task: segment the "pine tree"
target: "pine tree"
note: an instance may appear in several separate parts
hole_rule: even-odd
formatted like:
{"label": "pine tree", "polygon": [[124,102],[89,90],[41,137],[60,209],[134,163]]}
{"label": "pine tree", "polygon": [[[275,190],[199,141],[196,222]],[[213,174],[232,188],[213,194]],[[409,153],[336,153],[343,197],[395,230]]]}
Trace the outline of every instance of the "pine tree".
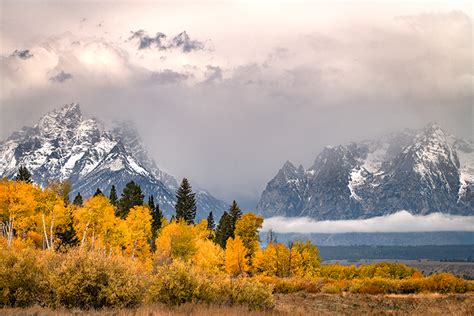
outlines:
{"label": "pine tree", "polygon": [[93,196],[95,197],[100,195],[104,196],[103,192],[99,189],[101,188],[97,188],[97,189]]}
{"label": "pine tree", "polygon": [[152,228],[154,231],[158,231],[161,228],[163,220],[163,216],[164,216],[158,204],[155,208],[156,209],[152,210]]}
{"label": "pine tree", "polygon": [[228,212],[230,216],[232,221],[231,228],[231,237],[234,238],[234,234],[236,222],[242,217],[242,212],[235,200],[234,200],[232,204],[229,209],[229,212]]}
{"label": "pine tree", "polygon": [[219,223],[216,229],[215,239],[215,243],[219,245],[225,250],[227,239],[232,236],[232,218],[227,211],[225,211],[219,221]]}
{"label": "pine tree", "polygon": [[[73,225],[73,215],[72,210],[69,206],[66,215],[67,220],[64,229],[56,234],[59,240],[58,248],[60,249],[65,248],[76,246],[79,244],[79,240],[78,240],[76,232]],[[77,199],[78,195],[81,199],[81,203],[82,202],[82,198],[79,193],[76,197]]]}
{"label": "pine tree", "polygon": [[122,192],[117,211],[117,215],[123,218],[127,216],[131,208],[138,205],[143,205],[144,196],[139,185],[137,185],[134,181],[130,181],[125,187]]}
{"label": "pine tree", "polygon": [[83,204],[83,199],[80,193],[77,193],[77,194],[74,199],[73,202],[74,205],[78,206],[82,206]]}
{"label": "pine tree", "polygon": [[150,241],[150,245],[153,252],[154,251],[156,250],[156,246],[155,241],[157,237],[158,233],[158,230],[161,228],[163,215],[158,205],[155,206],[154,197],[155,196],[151,195],[148,200],[148,207],[149,207],[152,218],[151,231],[152,229],[152,236]]}
{"label": "pine tree", "polygon": [[148,200],[148,205],[151,211],[154,212],[155,208],[154,197],[155,196],[151,195]]}
{"label": "pine tree", "polygon": [[118,198],[115,185],[112,185],[110,192],[109,199],[112,205],[117,206],[118,204]]}
{"label": "pine tree", "polygon": [[23,166],[20,166],[18,172],[18,173],[15,179],[17,181],[23,181],[27,183],[32,183],[31,174],[27,168]]}
{"label": "pine tree", "polygon": [[210,230],[214,230],[215,228],[215,224],[213,215],[212,211],[211,211],[208,216],[207,221],[208,223],[207,228]]}
{"label": "pine tree", "polygon": [[196,215],[196,208],[195,193],[192,192],[191,186],[186,178],[183,178],[182,182],[180,186],[177,191],[176,196],[177,201],[175,206],[176,212],[176,220],[184,219],[188,224],[194,224],[194,220]]}

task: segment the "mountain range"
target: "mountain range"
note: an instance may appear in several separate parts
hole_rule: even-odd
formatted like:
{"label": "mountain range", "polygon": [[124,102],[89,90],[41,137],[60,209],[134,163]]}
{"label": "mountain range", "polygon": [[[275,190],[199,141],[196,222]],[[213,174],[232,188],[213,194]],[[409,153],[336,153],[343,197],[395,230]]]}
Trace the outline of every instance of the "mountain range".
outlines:
{"label": "mountain range", "polygon": [[[168,217],[174,214],[175,192],[178,187],[178,182],[173,176],[159,169],[155,161],[151,159],[136,130],[131,123],[116,123],[110,129],[96,119],[83,117],[79,104],[73,103],[47,113],[32,127],[24,127],[19,131],[15,132],[7,139],[0,143],[0,177],[14,178],[20,166],[25,166],[32,174],[33,181],[43,187],[51,180],[70,180],[72,185],[70,199],[80,192],[83,197],[90,197],[99,187],[107,196],[114,184],[120,194],[127,183],[132,180],[139,184],[146,198],[152,194],[163,211]],[[210,210],[218,219],[227,207],[226,203],[214,197],[208,192],[195,186],[198,219],[206,218]]]}
{"label": "mountain range", "polygon": [[438,212],[462,215],[474,215],[474,144],[471,140],[460,139],[448,134],[437,123],[431,123],[422,130],[406,130],[400,133],[392,133],[375,140],[336,146],[328,146],[318,155],[310,168],[297,167],[287,161],[273,179],[269,181],[257,205],[258,212],[266,217],[280,216],[293,217],[308,217],[320,220],[332,220],[366,218],[391,214],[403,210],[422,215]]}

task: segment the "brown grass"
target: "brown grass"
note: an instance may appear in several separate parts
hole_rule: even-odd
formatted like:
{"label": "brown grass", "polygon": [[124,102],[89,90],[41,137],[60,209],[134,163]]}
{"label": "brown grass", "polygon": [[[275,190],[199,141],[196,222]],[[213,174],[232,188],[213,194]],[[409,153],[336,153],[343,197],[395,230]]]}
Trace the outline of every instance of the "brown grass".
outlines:
{"label": "brown grass", "polygon": [[33,307],[26,309],[0,309],[0,315],[33,315],[37,316],[44,315],[55,315],[59,316],[66,315],[133,315],[137,316],[192,315],[202,316],[207,315],[326,315],[473,315],[474,307],[474,293],[462,294],[446,294],[380,295],[367,295],[346,293],[340,294],[312,294],[304,292],[299,292],[292,294],[275,294],[276,302],[275,309],[267,311],[249,311],[246,307],[236,306],[224,306],[193,304],[186,304],[175,308],[171,308],[163,305],[149,305],[134,309],[106,310],[85,312],[74,310],[59,309],[54,311],[38,307]]}

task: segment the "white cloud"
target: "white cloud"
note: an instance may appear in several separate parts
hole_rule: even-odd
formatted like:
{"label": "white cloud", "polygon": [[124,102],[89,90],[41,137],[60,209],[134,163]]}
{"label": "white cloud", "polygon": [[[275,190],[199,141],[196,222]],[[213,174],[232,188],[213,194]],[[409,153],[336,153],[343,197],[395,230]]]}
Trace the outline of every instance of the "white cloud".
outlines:
{"label": "white cloud", "polygon": [[294,218],[276,217],[265,219],[262,231],[272,230],[279,233],[338,233],[361,232],[423,232],[446,231],[474,231],[474,216],[457,216],[439,213],[435,213],[423,216],[413,215],[406,211],[399,211],[399,212],[386,216],[377,217],[366,219],[327,221],[316,221],[306,217],[302,218]]}

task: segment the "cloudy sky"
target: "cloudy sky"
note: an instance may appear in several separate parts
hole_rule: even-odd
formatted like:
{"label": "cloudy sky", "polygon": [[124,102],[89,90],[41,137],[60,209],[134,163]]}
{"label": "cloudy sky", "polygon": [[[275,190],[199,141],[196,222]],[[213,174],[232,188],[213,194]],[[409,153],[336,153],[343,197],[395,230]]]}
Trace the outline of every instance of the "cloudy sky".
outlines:
{"label": "cloudy sky", "polygon": [[172,1],[152,2],[0,1],[0,140],[24,125],[33,124],[43,113],[67,103],[79,102],[86,115],[104,119],[130,119],[136,123],[150,152],[162,168],[178,177],[187,176],[220,198],[227,200],[236,199],[247,208],[254,205],[265,185],[286,160],[308,167],[324,145],[355,141],[404,128],[417,128],[435,120],[449,132],[464,137],[473,137],[473,49],[472,6],[471,2],[433,1],[248,1],[236,1]]}

